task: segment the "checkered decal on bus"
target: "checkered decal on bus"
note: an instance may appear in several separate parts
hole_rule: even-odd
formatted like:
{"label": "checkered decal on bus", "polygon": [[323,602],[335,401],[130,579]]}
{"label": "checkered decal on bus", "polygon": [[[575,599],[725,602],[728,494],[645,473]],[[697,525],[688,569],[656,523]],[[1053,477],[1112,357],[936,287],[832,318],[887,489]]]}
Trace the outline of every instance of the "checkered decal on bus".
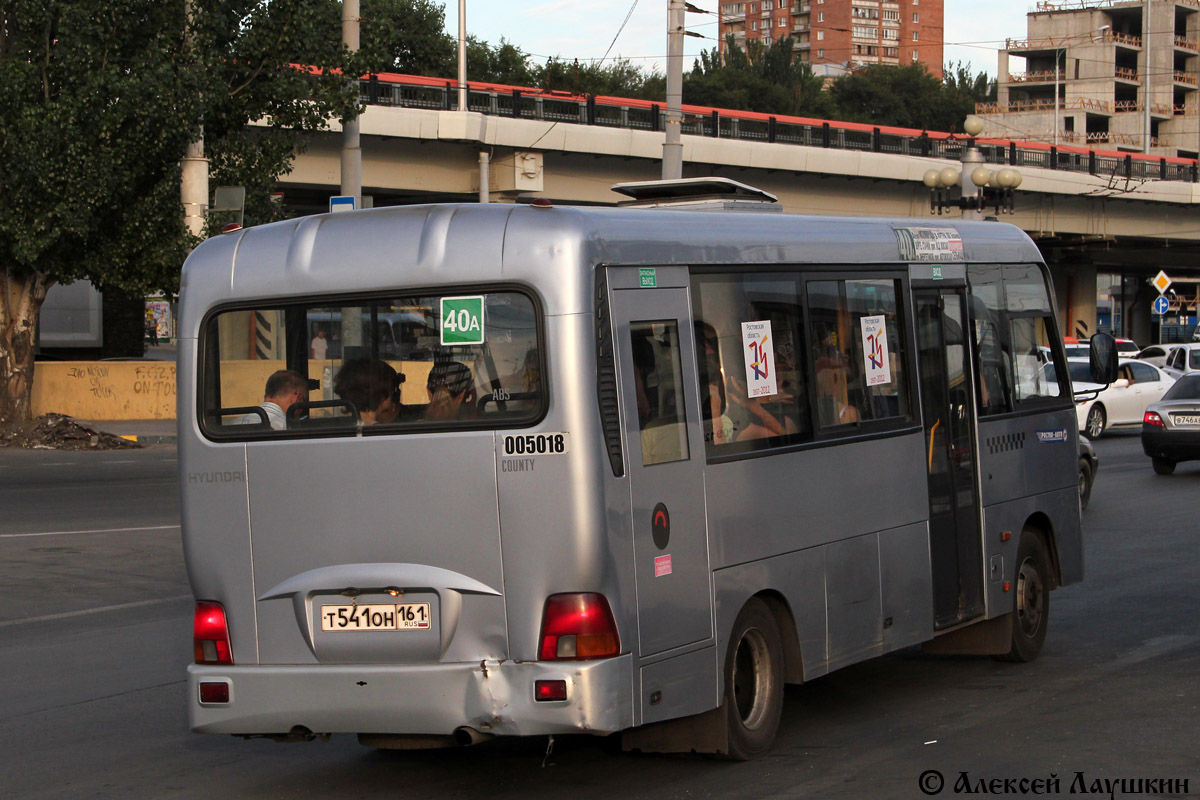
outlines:
{"label": "checkered decal on bus", "polygon": [[989,453],[993,455],[999,453],[1023,449],[1026,436],[1023,432],[1021,433],[1009,434],[993,437],[989,437],[986,441]]}

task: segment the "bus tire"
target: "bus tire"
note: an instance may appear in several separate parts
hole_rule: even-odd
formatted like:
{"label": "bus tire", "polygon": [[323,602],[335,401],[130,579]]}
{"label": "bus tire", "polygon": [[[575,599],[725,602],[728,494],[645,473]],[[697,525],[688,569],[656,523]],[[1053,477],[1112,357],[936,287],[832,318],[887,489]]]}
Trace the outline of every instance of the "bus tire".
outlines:
{"label": "bus tire", "polygon": [[1042,538],[1033,530],[1027,528],[1022,531],[1018,546],[1017,565],[1014,584],[1014,604],[1011,643],[1011,648],[1008,654],[1000,656],[1000,660],[1025,663],[1035,660],[1042,649],[1049,621],[1050,605],[1050,591],[1053,585],[1053,578],[1050,559]]}
{"label": "bus tire", "polygon": [[728,758],[741,761],[753,759],[765,754],[772,745],[779,725],[782,709],[784,680],[782,640],[774,616],[762,600],[752,597],[742,609],[735,622],[725,660],[724,677],[724,692],[728,741]]}

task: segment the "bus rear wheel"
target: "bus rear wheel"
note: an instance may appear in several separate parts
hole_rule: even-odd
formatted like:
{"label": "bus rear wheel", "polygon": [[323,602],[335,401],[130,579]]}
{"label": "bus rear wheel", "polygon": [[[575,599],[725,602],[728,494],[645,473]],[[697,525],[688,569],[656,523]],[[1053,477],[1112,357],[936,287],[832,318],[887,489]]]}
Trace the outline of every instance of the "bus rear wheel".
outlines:
{"label": "bus rear wheel", "polygon": [[728,736],[728,758],[735,760],[749,760],[765,754],[773,743],[781,717],[784,679],[781,637],[774,616],[762,600],[753,597],[739,613],[732,632],[724,670],[726,721]]}
{"label": "bus rear wheel", "polygon": [[1000,660],[1016,662],[1030,662],[1037,658],[1042,648],[1048,627],[1050,607],[1050,591],[1053,585],[1053,578],[1049,556],[1042,538],[1035,532],[1027,528],[1023,530],[1019,541],[1014,591],[1014,603],[1011,648],[1008,654],[1000,656]]}

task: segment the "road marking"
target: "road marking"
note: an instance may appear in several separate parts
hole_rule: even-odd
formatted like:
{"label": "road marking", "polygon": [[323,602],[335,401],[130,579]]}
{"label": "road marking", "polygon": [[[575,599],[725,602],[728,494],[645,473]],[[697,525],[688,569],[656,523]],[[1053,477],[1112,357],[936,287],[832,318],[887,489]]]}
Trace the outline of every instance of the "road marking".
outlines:
{"label": "road marking", "polygon": [[132,602],[75,611],[14,620],[0,621],[0,628],[8,627],[17,625],[58,620],[75,617],[152,605],[176,602],[192,598],[191,594],[165,598]]}
{"label": "road marking", "polygon": [[137,460],[113,460],[101,462],[107,464],[126,464],[137,463]]}
{"label": "road marking", "polygon": [[123,528],[83,530],[63,531],[16,533],[0,534],[0,538],[20,538],[54,536],[82,534],[98,534],[122,532],[142,532],[179,529],[181,525],[166,525],[162,526],[155,526]]}

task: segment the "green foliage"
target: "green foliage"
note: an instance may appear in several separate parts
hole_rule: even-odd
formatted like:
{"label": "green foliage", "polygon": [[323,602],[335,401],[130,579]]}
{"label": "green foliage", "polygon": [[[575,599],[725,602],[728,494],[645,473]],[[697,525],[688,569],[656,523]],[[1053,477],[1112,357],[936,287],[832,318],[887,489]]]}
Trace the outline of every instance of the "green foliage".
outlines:
{"label": "green foliage", "polygon": [[[59,0],[8,0],[0,10],[0,262],[1,272],[17,275],[42,274],[55,283],[87,278],[101,287],[137,292],[176,290],[180,265],[194,241],[184,228],[180,194],[180,163],[188,145],[203,133],[206,149],[214,160],[213,182],[243,183],[251,193],[265,197],[276,176],[287,169],[306,133],[325,127],[327,118],[357,113],[357,95],[334,70],[351,66],[339,48],[312,62],[327,69],[318,75],[291,67],[295,55],[315,41],[328,3],[318,0],[194,0],[191,29],[186,37],[184,3],[155,0]],[[248,134],[251,120],[268,121]]]}
{"label": "green foliage", "polygon": [[730,36],[727,40],[727,55],[723,64],[717,49],[703,52],[690,74],[685,75],[683,91],[685,103],[784,115],[823,117],[831,113],[833,108],[829,95],[822,90],[822,79],[814,74],[809,64],[796,61],[793,55],[793,39],[783,38],[765,49],[758,40],[750,40],[743,51]]}
{"label": "green foliage", "polygon": [[57,282],[89,277],[102,285],[127,284],[149,288],[171,268],[176,272],[190,243],[185,233],[179,199],[179,162],[188,142],[198,135],[204,75],[182,48],[183,5],[134,0],[94,3],[46,3],[35,0],[9,0],[0,14],[0,210],[0,270],[19,276],[41,271]]}
{"label": "green foliage", "polygon": [[657,72],[646,72],[622,57],[603,64],[593,63],[580,63],[577,59],[569,63],[560,58],[551,58],[543,66],[533,69],[534,83],[545,91],[564,91],[579,95],[600,95],[661,100],[665,99],[665,79]]}
{"label": "green foliage", "polygon": [[940,83],[921,63],[904,66],[869,66],[839,79],[830,90],[841,118],[851,121],[918,129],[956,132],[961,131],[966,116],[974,112],[975,103],[994,95],[995,89],[985,72],[971,77],[968,69],[960,64],[947,69]]}

